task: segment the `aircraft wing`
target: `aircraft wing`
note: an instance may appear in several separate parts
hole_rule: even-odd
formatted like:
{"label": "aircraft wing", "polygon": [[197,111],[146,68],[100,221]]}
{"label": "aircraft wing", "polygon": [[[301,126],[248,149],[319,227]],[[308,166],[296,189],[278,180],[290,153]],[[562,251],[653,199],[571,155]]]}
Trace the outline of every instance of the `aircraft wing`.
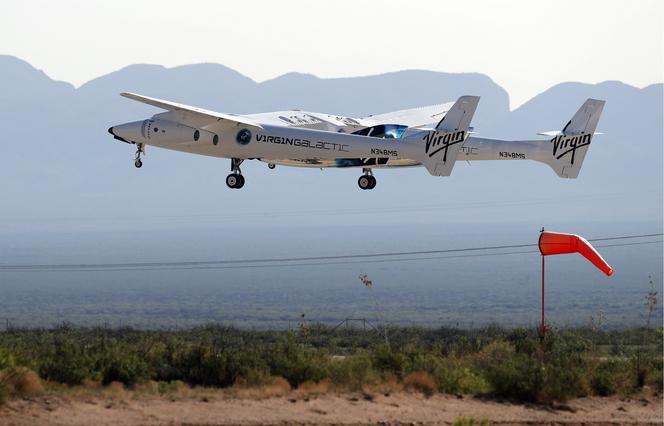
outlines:
{"label": "aircraft wing", "polygon": [[438,123],[452,106],[454,102],[434,105],[410,109],[402,110],[380,114],[367,116],[360,119],[363,124],[369,124],[373,125],[380,124],[398,124],[405,125],[409,127],[418,127],[434,123]]}
{"label": "aircraft wing", "polygon": [[184,124],[197,128],[203,128],[207,126],[221,121],[235,124],[239,123],[250,126],[262,128],[262,126],[254,121],[245,117],[241,116],[216,112],[196,107],[164,100],[127,92],[122,92],[121,96],[173,112],[178,114],[178,121]]}

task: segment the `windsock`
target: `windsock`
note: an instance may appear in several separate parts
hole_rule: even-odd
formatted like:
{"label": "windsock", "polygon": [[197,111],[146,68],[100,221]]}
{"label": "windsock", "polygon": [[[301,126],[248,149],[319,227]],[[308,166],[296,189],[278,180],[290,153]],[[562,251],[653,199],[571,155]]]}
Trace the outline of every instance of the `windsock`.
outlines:
{"label": "windsock", "polygon": [[540,233],[539,244],[539,250],[543,256],[576,253],[580,254],[590,261],[594,265],[608,276],[612,276],[613,269],[601,256],[589,242],[579,235],[544,231]]}

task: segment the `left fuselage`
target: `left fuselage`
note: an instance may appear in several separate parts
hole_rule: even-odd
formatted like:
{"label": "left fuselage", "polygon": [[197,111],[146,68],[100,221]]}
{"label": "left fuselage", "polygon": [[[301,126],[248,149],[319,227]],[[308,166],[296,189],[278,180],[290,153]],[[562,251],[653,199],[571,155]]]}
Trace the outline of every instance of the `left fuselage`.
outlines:
{"label": "left fuselage", "polygon": [[[156,116],[151,119],[114,126],[113,134],[126,141],[196,154],[223,158],[258,159],[269,163],[300,167],[364,167],[379,168],[421,166],[425,149],[426,129],[398,127],[397,136],[378,132],[376,137],[370,137],[372,128],[361,125],[357,120],[341,117],[325,120],[318,118],[321,114],[303,113],[288,116],[285,112],[248,116],[259,120],[260,128],[239,123],[231,127],[225,126],[217,128],[213,125],[198,129]],[[509,141],[467,137],[457,159],[470,161],[485,160],[518,160],[529,159],[541,161],[550,156],[548,141]],[[349,132],[362,133],[356,135]]]}

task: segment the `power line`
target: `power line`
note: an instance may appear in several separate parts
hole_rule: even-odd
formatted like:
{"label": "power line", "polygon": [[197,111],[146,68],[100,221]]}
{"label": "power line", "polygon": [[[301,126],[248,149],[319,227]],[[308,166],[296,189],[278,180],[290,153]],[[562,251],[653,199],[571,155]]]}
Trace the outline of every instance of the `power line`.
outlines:
{"label": "power line", "polygon": [[[536,253],[536,250],[521,251],[500,253],[477,253],[462,255],[427,257],[411,257],[425,255],[488,251],[532,247],[536,248],[537,244],[516,244],[512,245],[488,246],[464,248],[399,252],[369,253],[349,255],[318,256],[300,257],[226,260],[202,261],[114,263],[76,264],[50,264],[0,265],[0,271],[10,272],[47,271],[77,272],[126,271],[175,270],[216,269],[241,269],[275,267],[314,266],[362,263],[377,263],[427,260],[453,258],[493,256],[532,253]],[[629,235],[589,239],[589,241],[605,241],[657,237],[664,235],[660,232],[651,234]],[[658,243],[662,241],[647,241],[630,243],[598,245],[598,247],[614,247]],[[369,260],[353,261],[352,259],[371,259]],[[379,259],[384,256],[390,259]]]}

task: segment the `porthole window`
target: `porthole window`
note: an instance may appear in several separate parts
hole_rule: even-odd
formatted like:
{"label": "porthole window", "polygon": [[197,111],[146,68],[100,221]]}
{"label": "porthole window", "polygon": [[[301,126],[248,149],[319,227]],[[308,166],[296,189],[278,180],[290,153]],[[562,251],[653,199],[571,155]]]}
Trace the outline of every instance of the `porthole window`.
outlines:
{"label": "porthole window", "polygon": [[159,129],[156,127],[154,128],[154,132],[158,132]]}
{"label": "porthole window", "polygon": [[200,137],[200,133],[199,130],[195,130],[194,135],[194,141],[198,141]]}
{"label": "porthole window", "polygon": [[213,137],[213,145],[218,145],[219,139],[218,135],[215,134]]}

